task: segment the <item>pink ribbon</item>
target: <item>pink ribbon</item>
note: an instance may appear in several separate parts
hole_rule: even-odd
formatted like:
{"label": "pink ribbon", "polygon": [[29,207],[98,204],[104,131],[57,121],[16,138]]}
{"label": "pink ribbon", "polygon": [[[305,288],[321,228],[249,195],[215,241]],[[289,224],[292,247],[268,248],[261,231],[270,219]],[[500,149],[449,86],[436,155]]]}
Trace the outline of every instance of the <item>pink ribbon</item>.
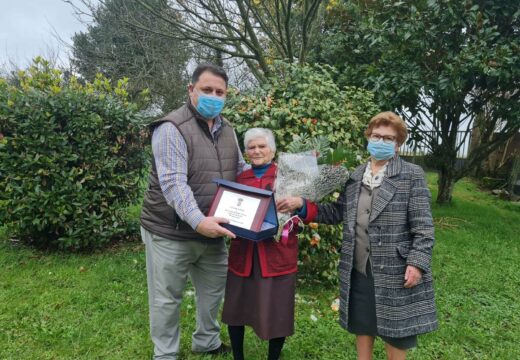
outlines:
{"label": "pink ribbon", "polygon": [[283,227],[281,238],[281,243],[284,245],[286,245],[288,241],[289,232],[289,228],[287,224]]}
{"label": "pink ribbon", "polygon": [[299,216],[294,216],[287,220],[283,226],[282,232],[281,235],[281,240],[280,240],[283,245],[286,245],[288,241],[289,234],[293,229],[294,226],[298,224],[299,220]]}

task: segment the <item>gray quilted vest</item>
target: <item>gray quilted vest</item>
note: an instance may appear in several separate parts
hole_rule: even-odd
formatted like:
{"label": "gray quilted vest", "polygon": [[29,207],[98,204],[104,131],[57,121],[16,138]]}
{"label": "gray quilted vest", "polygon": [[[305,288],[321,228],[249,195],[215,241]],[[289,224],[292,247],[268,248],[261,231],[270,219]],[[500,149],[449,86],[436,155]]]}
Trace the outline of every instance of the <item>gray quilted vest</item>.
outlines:
{"label": "gray quilted vest", "polygon": [[[167,121],[176,126],[186,142],[188,153],[188,184],[192,190],[199,209],[206,215],[217,188],[213,180],[219,178],[234,181],[237,173],[238,153],[238,148],[233,130],[229,123],[225,120],[213,139],[206,121],[198,115],[190,103],[185,105],[151,124],[151,131],[160,124]],[[193,240],[208,239],[197,233],[188,224],[181,220],[172,207],[167,204],[161,190],[154,159],[152,154],[152,166],[149,178],[149,186],[145,196],[140,218],[142,227],[159,236],[173,240]]]}

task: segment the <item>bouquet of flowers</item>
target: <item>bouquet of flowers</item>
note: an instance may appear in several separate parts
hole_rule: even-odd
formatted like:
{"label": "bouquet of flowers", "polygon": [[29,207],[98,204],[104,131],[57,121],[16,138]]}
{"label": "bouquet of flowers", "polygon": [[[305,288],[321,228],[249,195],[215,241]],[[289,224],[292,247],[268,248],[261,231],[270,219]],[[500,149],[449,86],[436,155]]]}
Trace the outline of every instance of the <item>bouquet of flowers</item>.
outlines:
{"label": "bouquet of flowers", "polygon": [[[275,198],[280,199],[290,196],[298,196],[314,202],[320,201],[324,197],[337,189],[347,181],[349,177],[349,172],[341,163],[335,164],[318,164],[319,152],[315,150],[296,153],[280,153],[277,162],[278,169],[275,184]],[[278,234],[278,238],[282,237],[290,232],[294,223],[294,217],[290,214],[278,213],[278,220],[280,225]]]}

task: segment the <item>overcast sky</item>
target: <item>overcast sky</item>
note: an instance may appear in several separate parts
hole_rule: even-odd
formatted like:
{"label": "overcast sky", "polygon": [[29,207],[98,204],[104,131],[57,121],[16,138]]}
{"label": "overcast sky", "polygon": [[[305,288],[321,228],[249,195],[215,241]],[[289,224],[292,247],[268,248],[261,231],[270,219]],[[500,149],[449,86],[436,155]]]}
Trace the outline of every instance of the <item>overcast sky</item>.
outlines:
{"label": "overcast sky", "polygon": [[57,53],[62,64],[66,64],[68,57],[68,49],[56,39],[55,32],[62,39],[69,44],[74,33],[85,29],[86,25],[81,23],[75,16],[71,5],[59,0],[0,0],[0,67],[9,66],[9,62],[14,62],[18,68],[25,68],[32,58],[40,54],[47,58]]}

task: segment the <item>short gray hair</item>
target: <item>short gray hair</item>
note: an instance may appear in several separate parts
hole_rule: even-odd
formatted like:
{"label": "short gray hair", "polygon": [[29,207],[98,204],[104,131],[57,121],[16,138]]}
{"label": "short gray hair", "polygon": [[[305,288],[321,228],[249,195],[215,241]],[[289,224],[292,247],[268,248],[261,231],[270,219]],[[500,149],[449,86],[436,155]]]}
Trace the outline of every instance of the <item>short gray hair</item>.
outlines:
{"label": "short gray hair", "polygon": [[267,144],[274,154],[276,151],[276,146],[274,137],[273,133],[270,129],[264,128],[252,128],[247,130],[244,136],[244,147],[247,151],[248,143],[252,140],[258,138],[263,138],[266,140]]}

